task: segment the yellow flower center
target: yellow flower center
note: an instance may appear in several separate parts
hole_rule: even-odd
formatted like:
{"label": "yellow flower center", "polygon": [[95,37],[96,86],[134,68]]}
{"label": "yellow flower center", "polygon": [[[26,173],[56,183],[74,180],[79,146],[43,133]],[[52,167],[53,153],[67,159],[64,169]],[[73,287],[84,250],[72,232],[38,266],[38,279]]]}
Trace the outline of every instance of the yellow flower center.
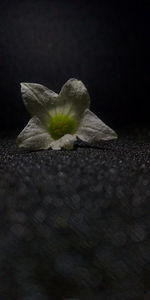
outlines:
{"label": "yellow flower center", "polygon": [[76,132],[77,126],[77,122],[74,118],[73,116],[59,114],[55,114],[57,115],[52,116],[49,123],[49,127],[48,128],[49,132],[54,140],[56,140],[60,138],[66,134],[74,134]]}

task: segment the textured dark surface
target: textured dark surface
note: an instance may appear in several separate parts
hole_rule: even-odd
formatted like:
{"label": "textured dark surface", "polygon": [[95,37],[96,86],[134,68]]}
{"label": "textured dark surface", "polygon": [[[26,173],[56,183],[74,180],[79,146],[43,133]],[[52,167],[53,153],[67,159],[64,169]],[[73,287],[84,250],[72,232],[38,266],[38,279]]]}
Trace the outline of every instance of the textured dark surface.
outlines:
{"label": "textured dark surface", "polygon": [[149,234],[150,220],[149,216],[150,200],[150,130],[139,131],[135,131],[128,135],[124,134],[116,141],[101,143],[94,148],[81,144],[73,151],[52,151],[26,152],[16,148],[15,143],[15,134],[9,137],[5,133],[1,133],[0,146],[0,300],[60,300],[64,299],[95,300],[150,300],[150,243]]}

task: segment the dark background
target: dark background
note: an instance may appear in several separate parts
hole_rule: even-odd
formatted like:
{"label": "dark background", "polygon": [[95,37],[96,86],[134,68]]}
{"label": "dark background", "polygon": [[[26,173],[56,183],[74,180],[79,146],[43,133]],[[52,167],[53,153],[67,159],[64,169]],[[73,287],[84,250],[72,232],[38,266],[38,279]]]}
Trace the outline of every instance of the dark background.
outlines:
{"label": "dark background", "polygon": [[25,125],[29,117],[22,103],[19,83],[22,81],[41,83],[58,92],[65,81],[72,77],[76,77],[84,82],[88,89],[92,99],[91,109],[108,124],[112,126],[116,129],[126,126],[141,126],[149,121],[148,98],[149,91],[148,82],[148,59],[149,51],[147,42],[149,31],[148,24],[149,20],[148,5],[148,1],[71,1],[63,0],[53,1],[49,0],[25,1],[14,1],[2,0],[0,6],[0,91],[1,95],[0,104],[0,125],[1,129],[11,129],[16,128],[19,130]]}

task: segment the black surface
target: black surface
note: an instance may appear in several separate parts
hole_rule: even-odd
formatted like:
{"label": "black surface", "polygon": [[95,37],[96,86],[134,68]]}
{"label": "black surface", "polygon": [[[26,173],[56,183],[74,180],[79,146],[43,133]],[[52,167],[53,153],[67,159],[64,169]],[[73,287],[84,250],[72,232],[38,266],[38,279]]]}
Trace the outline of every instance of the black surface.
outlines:
{"label": "black surface", "polygon": [[99,144],[94,148],[81,144],[73,151],[55,151],[51,150],[35,152],[27,152],[17,149],[15,143],[16,135],[8,137],[6,133],[1,133],[0,146],[0,291],[0,300],[60,300],[64,299],[95,300],[150,300],[150,241],[149,237],[150,221],[149,215],[150,203],[150,130],[134,131],[130,134],[122,134],[118,140]]}
{"label": "black surface", "polygon": [[0,5],[0,127],[4,129],[20,128],[24,126],[27,120],[27,116],[21,98],[19,83],[23,81],[40,83],[45,85],[54,91],[59,92],[62,85],[70,78],[74,77],[82,80],[88,88],[92,101],[92,110],[98,114],[102,119],[112,127],[118,128],[127,124],[135,122],[142,123],[145,121],[149,122],[149,54],[150,50],[149,45],[149,1],[145,0],[127,1],[97,0],[77,0],[73,1],[67,0],[15,0],[11,1],[7,0],[1,0]]}

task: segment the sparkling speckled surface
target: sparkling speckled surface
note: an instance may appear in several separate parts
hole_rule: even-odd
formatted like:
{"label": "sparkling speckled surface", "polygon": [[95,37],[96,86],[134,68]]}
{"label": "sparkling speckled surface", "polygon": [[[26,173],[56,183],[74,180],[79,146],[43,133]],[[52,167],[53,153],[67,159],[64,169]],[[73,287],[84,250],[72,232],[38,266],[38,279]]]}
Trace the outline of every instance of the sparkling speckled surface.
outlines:
{"label": "sparkling speckled surface", "polygon": [[150,220],[149,216],[150,202],[150,131],[146,130],[141,132],[135,131],[128,135],[122,134],[118,141],[102,142],[94,148],[81,144],[73,151],[55,151],[51,150],[28,153],[16,148],[14,136],[8,138],[6,133],[1,134],[0,145],[0,299],[6,300],[88,300],[105,300],[109,299],[116,300],[148,300],[150,296],[150,240],[149,236]]}

